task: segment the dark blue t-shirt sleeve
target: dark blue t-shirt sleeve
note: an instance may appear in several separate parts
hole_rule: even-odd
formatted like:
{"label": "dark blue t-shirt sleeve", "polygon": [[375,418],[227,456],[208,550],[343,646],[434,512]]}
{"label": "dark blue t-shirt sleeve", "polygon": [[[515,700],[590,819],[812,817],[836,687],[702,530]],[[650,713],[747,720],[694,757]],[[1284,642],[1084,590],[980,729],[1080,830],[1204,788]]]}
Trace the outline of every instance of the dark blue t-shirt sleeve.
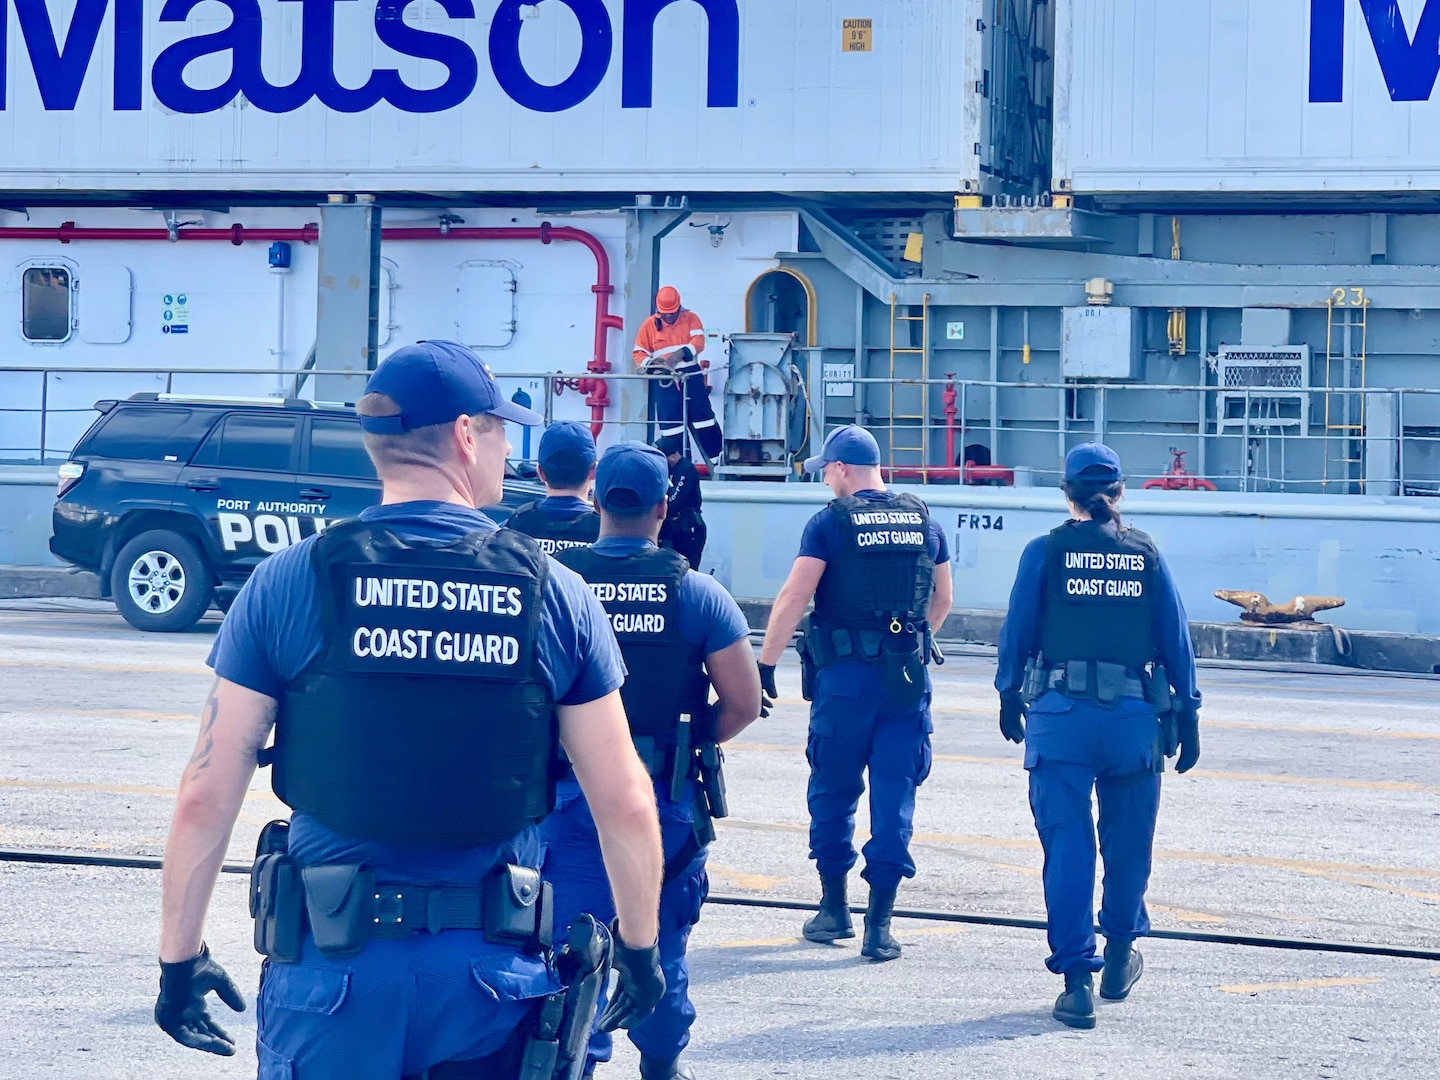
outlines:
{"label": "dark blue t-shirt sleeve", "polygon": [[559,705],[578,705],[599,699],[620,688],[625,679],[626,671],[618,645],[602,606],[580,576],[551,558],[545,593],[539,647],[539,661]]}
{"label": "dark blue t-shirt sleeve", "polygon": [[741,610],[735,600],[715,579],[692,570],[686,574],[680,589],[680,634],[689,644],[700,647],[707,657],[749,637],[749,627]]}
{"label": "dark blue t-shirt sleeve", "polygon": [[1026,662],[1039,651],[1045,584],[1046,554],[1046,538],[1042,536],[1029,542],[1023,552],[1011,594],[1006,618],[1001,628],[998,652],[998,665],[994,686],[1001,694],[1021,690]]}
{"label": "dark blue t-shirt sleeve", "polygon": [[1154,607],[1152,631],[1171,684],[1182,701],[1189,700],[1197,710],[1201,703],[1201,696],[1196,684],[1195,659],[1186,614],[1183,603],[1164,557],[1159,556],[1157,577],[1159,588]]}
{"label": "dark blue t-shirt sleeve", "polygon": [[813,516],[807,523],[802,533],[798,556],[812,557],[826,562],[830,561],[834,531],[831,512],[826,509]]}
{"label": "dark blue t-shirt sleeve", "polygon": [[930,557],[936,566],[947,563],[951,559],[944,529],[940,522],[932,517],[929,522],[927,541],[927,546]]}
{"label": "dark blue t-shirt sleeve", "polygon": [[278,700],[285,685],[296,677],[323,648],[315,580],[310,561],[311,542],[302,542],[275,554],[258,565],[235,599],[218,632],[207,662],[219,677]]}

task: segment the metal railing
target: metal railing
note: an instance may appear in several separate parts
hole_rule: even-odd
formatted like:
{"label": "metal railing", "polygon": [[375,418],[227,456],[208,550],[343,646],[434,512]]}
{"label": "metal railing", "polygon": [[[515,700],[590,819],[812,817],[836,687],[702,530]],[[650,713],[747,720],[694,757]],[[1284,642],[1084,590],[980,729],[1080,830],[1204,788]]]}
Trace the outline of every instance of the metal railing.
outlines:
{"label": "metal railing", "polygon": [[[0,464],[62,462],[95,418],[94,404],[101,400],[123,400],[137,393],[205,397],[225,397],[279,403],[297,398],[295,387],[304,386],[300,400],[336,400],[315,395],[337,379],[353,380],[356,398],[363,387],[364,374],[316,370],[309,366],[291,369],[273,368],[52,367],[0,366]],[[556,401],[568,394],[583,401],[585,393],[575,387],[577,380],[603,380],[608,384],[666,382],[675,377],[662,372],[619,372],[574,374],[558,372],[494,372],[501,385],[542,382],[543,400],[531,406],[542,414],[547,424],[554,418]],[[645,415],[626,422],[653,428],[655,422]],[[604,422],[618,422],[613,400]],[[682,413],[688,425],[688,401],[682,396]]]}
{"label": "metal railing", "polygon": [[[941,418],[946,390],[953,390],[954,422],[929,421],[929,458],[897,453],[889,464],[895,478],[925,483],[961,481],[965,446],[983,445],[993,465],[1014,471],[1014,483],[1054,483],[1067,447],[1084,440],[1106,441],[1120,451],[1133,485],[1168,477],[1175,451],[1182,451],[1188,477],[1208,481],[1221,490],[1389,494],[1440,494],[1440,387],[1339,389],[1315,387],[1283,396],[1290,401],[1309,395],[1308,417],[1284,415],[1266,389],[1138,383],[1005,382],[938,378],[896,379],[850,377],[851,397],[832,397],[819,377],[800,382],[811,448],[834,425],[856,421],[870,427],[884,447],[898,428],[913,437],[914,422],[891,422],[882,409],[893,387],[911,387],[930,397],[928,415]],[[292,391],[296,375],[310,375],[307,393],[344,374],[301,369],[249,368],[78,368],[0,367],[0,463],[62,461],[93,418],[93,401],[144,392],[283,398]],[[533,405],[549,422],[565,393],[583,397],[573,386],[577,377],[604,381],[612,387],[665,379],[664,374],[496,372],[503,385],[542,383],[541,396]],[[1320,420],[1326,394],[1350,396],[1364,403],[1365,428],[1338,436]],[[638,412],[624,419],[654,437],[648,416]],[[819,350],[803,350],[810,371],[819,376]],[[619,421],[618,401],[613,393],[605,423]],[[947,429],[957,452],[946,461]],[[719,386],[722,367],[711,370],[712,385]]]}

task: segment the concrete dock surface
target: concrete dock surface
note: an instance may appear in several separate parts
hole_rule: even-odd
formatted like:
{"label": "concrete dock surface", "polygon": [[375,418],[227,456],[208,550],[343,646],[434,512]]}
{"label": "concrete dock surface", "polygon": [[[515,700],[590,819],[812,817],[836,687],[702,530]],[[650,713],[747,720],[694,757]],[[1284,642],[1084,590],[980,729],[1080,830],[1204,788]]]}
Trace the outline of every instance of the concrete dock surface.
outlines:
{"label": "concrete dock surface", "polygon": [[[858,942],[818,947],[799,938],[803,913],[709,905],[692,939],[692,992],[699,1015],[688,1057],[700,1078],[1104,1077],[1292,1078],[1432,1076],[1440,1070],[1440,962],[1159,940],[1142,943],[1147,972],[1127,1003],[1101,1005],[1096,1031],[1072,1032],[1049,1018],[1060,980],[1046,971],[1043,932],[897,919],[903,959],[878,966],[859,957]],[[1166,777],[1149,902],[1155,927],[1440,949],[1440,679],[1207,667],[1201,670],[1203,758],[1194,772]],[[106,603],[2,601],[0,613],[0,848],[159,856],[210,678],[204,663],[217,624],[214,614],[187,635],[146,635],[130,629]],[[215,1002],[212,1011],[241,1044],[234,1059],[215,1058],[176,1046],[153,1025],[160,874],[152,870],[0,863],[0,1076],[86,1079],[254,1076],[253,992],[258,980],[243,875],[221,875],[206,932],[213,953],[251,997],[253,1010],[237,1017]],[[901,889],[901,907],[1043,918],[1037,846],[1019,749],[998,736],[990,657],[962,654],[934,671],[934,769],[919,794],[914,849],[919,875]],[[804,748],[807,716],[792,652],[780,672],[781,707],[726,748],[732,818],[723,821],[709,861],[712,893],[813,902],[819,890],[807,855]],[[229,861],[249,862],[259,827],[285,811],[258,773],[230,846]],[[635,1076],[635,1054],[623,1039],[600,1078]],[[866,895],[856,874],[851,899]]]}

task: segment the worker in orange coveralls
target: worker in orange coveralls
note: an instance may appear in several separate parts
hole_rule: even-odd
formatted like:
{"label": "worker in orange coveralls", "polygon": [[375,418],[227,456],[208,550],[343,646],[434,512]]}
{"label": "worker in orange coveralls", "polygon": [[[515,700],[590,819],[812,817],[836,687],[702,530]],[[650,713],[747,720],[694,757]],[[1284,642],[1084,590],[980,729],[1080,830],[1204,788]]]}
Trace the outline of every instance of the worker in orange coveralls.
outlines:
{"label": "worker in orange coveralls", "polygon": [[682,307],[679,291],[669,285],[661,287],[656,296],[656,313],[644,321],[637,336],[633,353],[637,368],[674,372],[675,379],[657,381],[656,407],[660,438],[684,435],[687,421],[694,438],[707,458],[717,459],[723,446],[721,432],[710,401],[709,390],[699,357],[705,346],[705,331],[700,319],[694,312]]}

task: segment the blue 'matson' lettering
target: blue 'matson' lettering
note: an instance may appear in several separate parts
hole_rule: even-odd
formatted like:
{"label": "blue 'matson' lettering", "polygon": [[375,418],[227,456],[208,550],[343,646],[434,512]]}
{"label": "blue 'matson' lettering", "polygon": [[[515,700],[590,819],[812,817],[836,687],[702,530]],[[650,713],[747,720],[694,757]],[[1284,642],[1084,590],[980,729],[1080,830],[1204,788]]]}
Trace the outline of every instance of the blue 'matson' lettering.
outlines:
{"label": "blue 'matson' lettering", "polygon": [[[1440,2],[1427,0],[1411,38],[1397,0],[1358,0],[1392,102],[1429,101],[1440,73]],[[1316,103],[1342,102],[1344,94],[1344,41],[1346,0],[1311,0],[1309,101]]]}
{"label": "blue 'matson' lettering", "polygon": [[[480,76],[477,56],[461,38],[405,25],[404,12],[415,0],[378,0],[374,18],[375,36],[396,53],[441,64],[447,75],[439,86],[421,90],[406,84],[397,68],[378,69],[359,88],[342,87],[334,72],[336,5],[356,0],[276,0],[301,5],[300,70],[292,82],[276,86],[265,78],[260,64],[264,25],[259,0],[165,0],[158,17],[159,23],[184,23],[202,2],[222,3],[232,15],[224,29],[188,37],[163,49],[152,64],[150,83],[157,102],[178,113],[201,114],[220,110],[240,96],[263,112],[289,113],[317,99],[326,109],[342,113],[362,113],[384,101],[407,113],[441,112],[462,104],[473,92]],[[17,21],[45,110],[73,111],[95,54],[107,10],[114,10],[113,108],[119,112],[142,109],[144,74],[144,0],[79,0],[63,41],[56,33],[44,0],[14,0]],[[587,100],[602,84],[613,56],[613,28],[604,0],[562,0],[580,23],[583,49],[573,72],[556,85],[539,83],[526,71],[519,53],[522,8],[546,0],[500,0],[488,36],[488,58],[498,85],[515,103],[537,112],[562,112]],[[625,0],[621,98],[623,108],[649,108],[652,104],[654,76],[654,24],[663,9],[682,0]],[[738,0],[686,0],[702,8],[708,21],[707,105],[712,108],[738,107],[739,27]],[[185,80],[187,67],[205,57],[228,55],[228,75],[218,86],[197,88]],[[8,0],[0,0],[0,110],[6,109]],[[473,0],[436,0],[449,20],[475,20]]]}

